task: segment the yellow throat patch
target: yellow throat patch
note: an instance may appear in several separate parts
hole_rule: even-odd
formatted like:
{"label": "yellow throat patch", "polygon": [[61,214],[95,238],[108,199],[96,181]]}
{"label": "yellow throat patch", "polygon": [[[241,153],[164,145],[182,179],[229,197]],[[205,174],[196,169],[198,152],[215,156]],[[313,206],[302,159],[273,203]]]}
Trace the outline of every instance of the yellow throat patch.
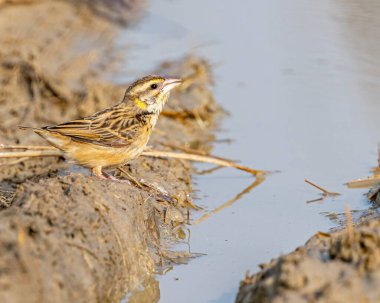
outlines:
{"label": "yellow throat patch", "polygon": [[145,110],[147,107],[146,103],[142,101],[138,98],[135,98],[134,101],[137,106],[141,109]]}

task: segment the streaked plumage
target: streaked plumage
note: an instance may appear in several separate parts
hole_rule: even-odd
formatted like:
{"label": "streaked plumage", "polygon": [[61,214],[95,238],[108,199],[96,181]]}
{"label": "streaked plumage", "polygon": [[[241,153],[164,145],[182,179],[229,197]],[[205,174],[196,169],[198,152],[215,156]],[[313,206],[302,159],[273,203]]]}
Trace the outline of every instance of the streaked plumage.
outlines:
{"label": "streaked plumage", "polygon": [[170,90],[179,85],[182,80],[165,78],[158,76],[148,76],[134,82],[126,91],[122,102],[85,118],[75,120],[52,126],[47,126],[40,129],[32,129],[54,146],[66,153],[68,157],[81,165],[91,168],[94,174],[101,178],[113,178],[102,171],[103,167],[117,166],[128,162],[139,156],[144,149],[160,113],[168,98]]}

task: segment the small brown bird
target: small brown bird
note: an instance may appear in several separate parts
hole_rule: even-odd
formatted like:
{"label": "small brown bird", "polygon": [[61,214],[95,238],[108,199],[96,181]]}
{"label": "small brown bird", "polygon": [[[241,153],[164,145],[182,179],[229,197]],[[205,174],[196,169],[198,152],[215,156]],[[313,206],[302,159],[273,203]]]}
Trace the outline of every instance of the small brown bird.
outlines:
{"label": "small brown bird", "polygon": [[94,175],[103,179],[117,179],[101,170],[106,167],[114,167],[128,162],[139,156],[145,148],[159,115],[168,99],[170,91],[180,84],[182,80],[150,75],[136,81],[127,89],[122,102],[85,118],[75,120],[52,126],[47,126],[42,128],[20,127],[22,129],[31,129],[55,147],[65,152],[68,157],[83,166],[91,168]]}

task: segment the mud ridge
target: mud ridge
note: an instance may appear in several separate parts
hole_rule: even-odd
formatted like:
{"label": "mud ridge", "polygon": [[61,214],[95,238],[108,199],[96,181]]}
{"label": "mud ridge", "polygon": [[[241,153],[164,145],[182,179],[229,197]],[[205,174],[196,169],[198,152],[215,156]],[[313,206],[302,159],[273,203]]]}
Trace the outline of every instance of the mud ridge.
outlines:
{"label": "mud ridge", "polygon": [[358,226],[346,229],[329,234],[318,233],[314,236],[303,246],[290,253],[279,257],[266,264],[261,265],[261,270],[252,276],[248,274],[240,283],[240,288],[236,299],[237,303],[258,302],[370,302],[380,302],[380,292],[377,286],[380,282],[380,218],[370,220],[362,223]]}
{"label": "mud ridge", "polygon": [[[140,158],[124,167],[129,173],[150,183],[152,188],[138,188],[133,185],[99,180],[89,174],[88,170],[79,168],[58,158],[4,160],[0,162],[0,271],[0,302],[40,302],[118,302],[125,293],[136,288],[153,275],[158,265],[192,256],[189,252],[171,254],[170,242],[182,239],[185,214],[191,206],[191,181],[192,165],[180,160]],[[18,125],[42,126],[85,116],[120,101],[127,85],[115,85],[104,80],[104,75],[114,69],[119,57],[113,46],[120,28],[109,15],[99,18],[99,7],[85,8],[91,1],[9,1],[1,1],[0,6],[0,41],[2,45],[0,52],[0,103],[2,107],[0,114],[0,144],[46,145],[38,136],[18,129]],[[197,58],[190,57],[174,62],[165,62],[155,72],[185,78],[185,84],[172,96],[167,108],[160,118],[150,144],[161,149],[169,149],[168,143],[204,150],[209,149],[216,115],[220,110],[214,101],[211,91],[212,80],[210,68],[206,62]],[[140,1],[104,1],[121,5],[128,2],[123,17],[141,14]],[[96,5],[102,5],[102,1],[96,1]],[[110,9],[107,14],[115,13]]]}

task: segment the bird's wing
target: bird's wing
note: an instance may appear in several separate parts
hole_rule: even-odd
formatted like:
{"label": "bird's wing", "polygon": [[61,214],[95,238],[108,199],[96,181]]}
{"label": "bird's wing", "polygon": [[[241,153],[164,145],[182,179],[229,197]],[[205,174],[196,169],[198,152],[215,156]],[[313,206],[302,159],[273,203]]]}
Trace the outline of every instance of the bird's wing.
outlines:
{"label": "bird's wing", "polygon": [[139,129],[138,124],[132,116],[128,115],[128,111],[115,108],[97,113],[92,116],[85,118],[71,121],[53,126],[44,127],[44,129],[49,131],[58,133],[62,135],[67,136],[76,141],[95,144],[102,146],[113,147],[123,147],[128,146],[136,135]]}

